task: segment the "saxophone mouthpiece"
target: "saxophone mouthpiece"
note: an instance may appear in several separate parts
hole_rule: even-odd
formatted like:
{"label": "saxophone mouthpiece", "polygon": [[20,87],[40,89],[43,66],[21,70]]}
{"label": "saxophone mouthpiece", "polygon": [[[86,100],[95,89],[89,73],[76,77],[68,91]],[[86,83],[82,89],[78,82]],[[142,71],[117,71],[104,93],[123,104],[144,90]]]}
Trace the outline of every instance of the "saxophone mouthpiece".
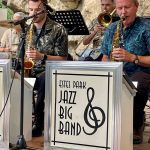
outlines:
{"label": "saxophone mouthpiece", "polygon": [[124,21],[125,21],[127,17],[125,16],[121,16],[121,20]]}

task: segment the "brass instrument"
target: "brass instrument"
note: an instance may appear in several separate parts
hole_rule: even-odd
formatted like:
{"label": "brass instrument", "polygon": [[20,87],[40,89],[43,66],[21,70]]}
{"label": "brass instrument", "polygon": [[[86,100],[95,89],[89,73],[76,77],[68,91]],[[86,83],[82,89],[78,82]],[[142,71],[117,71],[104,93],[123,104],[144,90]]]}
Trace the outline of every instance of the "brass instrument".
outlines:
{"label": "brass instrument", "polygon": [[110,59],[111,61],[115,61],[115,59],[112,55],[112,52],[114,48],[119,48],[121,45],[122,44],[124,43],[120,43],[124,41],[121,41],[121,35],[122,25],[122,21],[123,21],[127,18],[125,17],[121,17],[120,21],[118,22],[116,30],[113,36],[112,46],[112,50],[110,55]]}
{"label": "brass instrument", "polygon": [[112,23],[112,15],[115,13],[116,9],[114,9],[110,14],[106,12],[100,13],[98,17],[97,18],[98,23],[104,27],[108,28],[107,27]]}
{"label": "brass instrument", "polygon": [[[114,48],[117,48],[121,46],[119,45],[120,39],[120,26],[121,22],[120,20],[117,26],[116,32],[114,33],[113,40],[112,51],[113,51]],[[112,52],[111,52],[110,56],[110,60],[113,61],[115,61],[115,59],[112,55]]]}
{"label": "brass instrument", "polygon": [[[28,76],[29,72],[29,70],[31,70],[34,66],[34,61],[30,58],[26,58],[24,62],[24,66],[25,76]],[[32,44],[33,30],[33,22],[30,26],[30,28],[27,35],[27,48],[25,49],[30,50],[31,46],[32,48]]]}

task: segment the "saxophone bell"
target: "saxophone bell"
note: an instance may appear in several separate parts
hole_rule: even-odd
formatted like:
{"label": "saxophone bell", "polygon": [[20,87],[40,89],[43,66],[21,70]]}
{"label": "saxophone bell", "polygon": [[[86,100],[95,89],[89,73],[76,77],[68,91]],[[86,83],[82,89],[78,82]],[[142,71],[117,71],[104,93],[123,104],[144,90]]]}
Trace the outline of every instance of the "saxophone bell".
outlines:
{"label": "saxophone bell", "polygon": [[25,70],[29,69],[29,70],[33,68],[34,66],[34,62],[30,57],[28,60],[27,58],[24,62],[24,68]]}

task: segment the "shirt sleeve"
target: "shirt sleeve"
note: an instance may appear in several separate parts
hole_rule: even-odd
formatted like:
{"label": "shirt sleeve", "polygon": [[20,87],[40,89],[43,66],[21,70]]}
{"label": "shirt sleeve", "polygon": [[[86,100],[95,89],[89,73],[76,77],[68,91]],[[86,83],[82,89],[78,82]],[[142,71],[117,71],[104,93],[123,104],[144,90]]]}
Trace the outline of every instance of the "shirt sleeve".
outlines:
{"label": "shirt sleeve", "polygon": [[101,45],[100,52],[104,55],[105,55],[109,56],[111,52],[112,48],[113,40],[113,36],[116,30],[117,22],[116,22],[112,24],[105,30],[104,35],[104,37]]}
{"label": "shirt sleeve", "polygon": [[63,56],[67,56],[68,54],[68,36],[66,31],[64,27],[63,26],[59,26],[59,29],[58,27],[56,38],[54,51],[54,55]]}
{"label": "shirt sleeve", "polygon": [[112,43],[111,45],[112,40],[111,42],[110,30],[108,29],[107,28],[104,34],[104,36],[101,46],[100,51],[103,55],[107,55],[108,56],[110,52],[111,47]]}
{"label": "shirt sleeve", "polygon": [[147,46],[147,50],[148,50],[150,56],[150,29],[146,29],[148,30],[145,30],[144,37],[145,42]]}

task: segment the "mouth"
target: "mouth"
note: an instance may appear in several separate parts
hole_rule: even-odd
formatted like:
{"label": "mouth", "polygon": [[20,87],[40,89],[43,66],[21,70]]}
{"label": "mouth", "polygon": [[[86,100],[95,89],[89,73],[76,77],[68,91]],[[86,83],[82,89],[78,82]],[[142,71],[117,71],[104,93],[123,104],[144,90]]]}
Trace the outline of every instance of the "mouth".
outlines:
{"label": "mouth", "polygon": [[127,16],[121,16],[121,20],[124,21],[127,19]]}

